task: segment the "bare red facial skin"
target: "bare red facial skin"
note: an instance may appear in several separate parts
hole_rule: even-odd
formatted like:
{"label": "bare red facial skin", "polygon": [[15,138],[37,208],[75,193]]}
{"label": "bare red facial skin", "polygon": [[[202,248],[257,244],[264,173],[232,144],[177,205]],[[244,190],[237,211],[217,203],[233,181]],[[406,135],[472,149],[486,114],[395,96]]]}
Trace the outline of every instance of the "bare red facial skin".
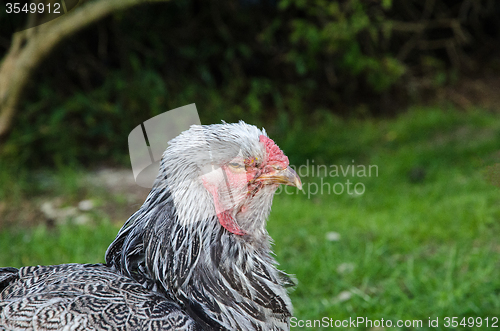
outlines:
{"label": "bare red facial skin", "polygon": [[[246,174],[246,182],[248,183],[250,182],[260,173],[258,168],[253,165],[249,165],[250,162],[247,162],[247,160],[245,160],[246,171],[245,176]],[[256,162],[251,162],[254,163]]]}

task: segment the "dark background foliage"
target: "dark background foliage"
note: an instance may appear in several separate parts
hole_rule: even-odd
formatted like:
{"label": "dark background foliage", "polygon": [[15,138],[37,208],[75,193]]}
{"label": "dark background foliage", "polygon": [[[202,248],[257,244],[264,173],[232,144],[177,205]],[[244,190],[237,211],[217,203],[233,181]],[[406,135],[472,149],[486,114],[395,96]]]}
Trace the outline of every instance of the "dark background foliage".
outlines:
{"label": "dark background foliage", "polygon": [[[477,73],[499,69],[498,55],[500,26],[500,2],[492,0],[410,0],[406,1],[376,0],[311,1],[299,0],[254,0],[226,1],[176,0],[169,3],[148,3],[105,19],[63,42],[42,65],[30,84],[12,132],[3,149],[2,158],[33,167],[73,164],[127,164],[127,135],[136,125],[157,114],[190,103],[196,102],[203,123],[243,120],[264,126],[293,153],[292,158],[304,158],[321,151],[316,138],[307,140],[309,145],[304,147],[299,140],[305,127],[315,126],[315,137],[328,137],[329,131],[321,132],[323,122],[335,123],[335,116],[354,117],[391,116],[404,109],[409,102],[424,102],[435,95],[436,91]],[[1,53],[7,51],[10,35],[0,36]],[[325,148],[323,156],[335,156],[335,150]]]}

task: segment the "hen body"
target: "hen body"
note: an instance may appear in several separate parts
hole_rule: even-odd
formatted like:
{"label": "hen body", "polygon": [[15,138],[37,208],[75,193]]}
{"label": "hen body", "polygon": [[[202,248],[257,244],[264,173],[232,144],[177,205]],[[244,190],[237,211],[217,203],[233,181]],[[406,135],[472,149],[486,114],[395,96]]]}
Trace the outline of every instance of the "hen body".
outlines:
{"label": "hen body", "polygon": [[292,307],[286,288],[293,284],[288,275],[278,270],[270,246],[270,239],[265,228],[275,190],[280,183],[301,187],[300,181],[295,172],[288,167],[288,160],[265,132],[241,122],[236,124],[225,124],[206,126],[194,126],[171,141],[163,156],[158,176],[154,186],[143,205],[124,225],[106,252],[106,264],[87,265],[77,264],[16,268],[0,268],[0,330],[288,330]]}

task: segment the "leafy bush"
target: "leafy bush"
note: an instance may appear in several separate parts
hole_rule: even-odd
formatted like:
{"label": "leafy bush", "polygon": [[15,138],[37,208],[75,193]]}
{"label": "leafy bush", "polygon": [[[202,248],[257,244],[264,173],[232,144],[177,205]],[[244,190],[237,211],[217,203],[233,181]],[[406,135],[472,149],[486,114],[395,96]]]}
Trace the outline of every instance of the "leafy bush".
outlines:
{"label": "leafy bush", "polygon": [[[391,1],[385,1],[377,8],[369,8],[366,1],[354,0],[342,2],[322,1],[307,2],[300,0],[284,0],[279,3],[280,10],[286,13],[289,18],[285,21],[281,21],[282,25],[288,27],[288,49],[284,56],[285,62],[295,65],[296,73],[302,76],[312,73],[319,74],[323,72],[326,76],[327,81],[333,86],[338,86],[356,78],[360,76],[369,84],[370,88],[377,92],[385,91],[395,83],[405,72],[405,66],[393,56],[387,53],[383,46],[390,38],[391,22],[383,11],[391,8]],[[269,46],[275,41],[276,24],[263,35]]]}
{"label": "leafy bush", "polygon": [[[471,55],[487,54],[497,43],[490,42],[500,34],[499,3],[481,1],[469,8],[470,1],[435,0],[429,1],[410,0],[405,2],[352,0],[336,1],[273,0],[223,1],[217,6],[209,2],[197,0],[179,0],[166,3],[147,3],[130,11],[118,13],[81,32],[59,47],[38,71],[19,113],[12,134],[1,152],[2,159],[33,167],[46,165],[80,163],[85,165],[103,162],[127,163],[127,134],[141,122],[164,111],[195,102],[198,106],[202,123],[243,120],[266,127],[270,133],[294,142],[298,137],[286,137],[293,132],[301,136],[304,130],[318,125],[338,115],[354,117],[391,114],[404,108],[410,92],[417,96],[415,86],[433,89],[450,81],[465,62],[471,64]],[[315,145],[304,156],[321,149]],[[304,148],[296,141],[297,150]]]}

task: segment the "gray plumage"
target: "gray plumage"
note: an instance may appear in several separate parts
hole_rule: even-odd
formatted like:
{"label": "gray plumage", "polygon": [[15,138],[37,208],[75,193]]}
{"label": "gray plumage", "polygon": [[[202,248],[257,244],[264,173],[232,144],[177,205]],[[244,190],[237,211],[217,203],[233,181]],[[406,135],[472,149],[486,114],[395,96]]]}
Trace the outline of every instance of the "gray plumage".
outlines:
{"label": "gray plumage", "polygon": [[8,282],[5,287],[0,295],[0,330],[82,330],[196,330],[196,322],[185,314],[178,305],[160,295],[146,289],[131,279],[118,274],[102,264],[65,264],[67,265],[24,267],[18,270],[13,268],[0,270],[0,284]]}
{"label": "gray plumage", "polygon": [[288,330],[292,307],[286,288],[293,285],[289,276],[277,269],[270,246],[271,239],[265,228],[274,193],[280,182],[300,187],[300,180],[288,167],[288,160],[262,130],[241,122],[234,124],[224,124],[192,127],[171,141],[163,156],[158,176],[154,186],[141,208],[128,219],[106,252],[106,265],[86,265],[72,264],[56,266],[15,268],[0,268],[0,330],[30,329],[35,330],[283,330]]}

